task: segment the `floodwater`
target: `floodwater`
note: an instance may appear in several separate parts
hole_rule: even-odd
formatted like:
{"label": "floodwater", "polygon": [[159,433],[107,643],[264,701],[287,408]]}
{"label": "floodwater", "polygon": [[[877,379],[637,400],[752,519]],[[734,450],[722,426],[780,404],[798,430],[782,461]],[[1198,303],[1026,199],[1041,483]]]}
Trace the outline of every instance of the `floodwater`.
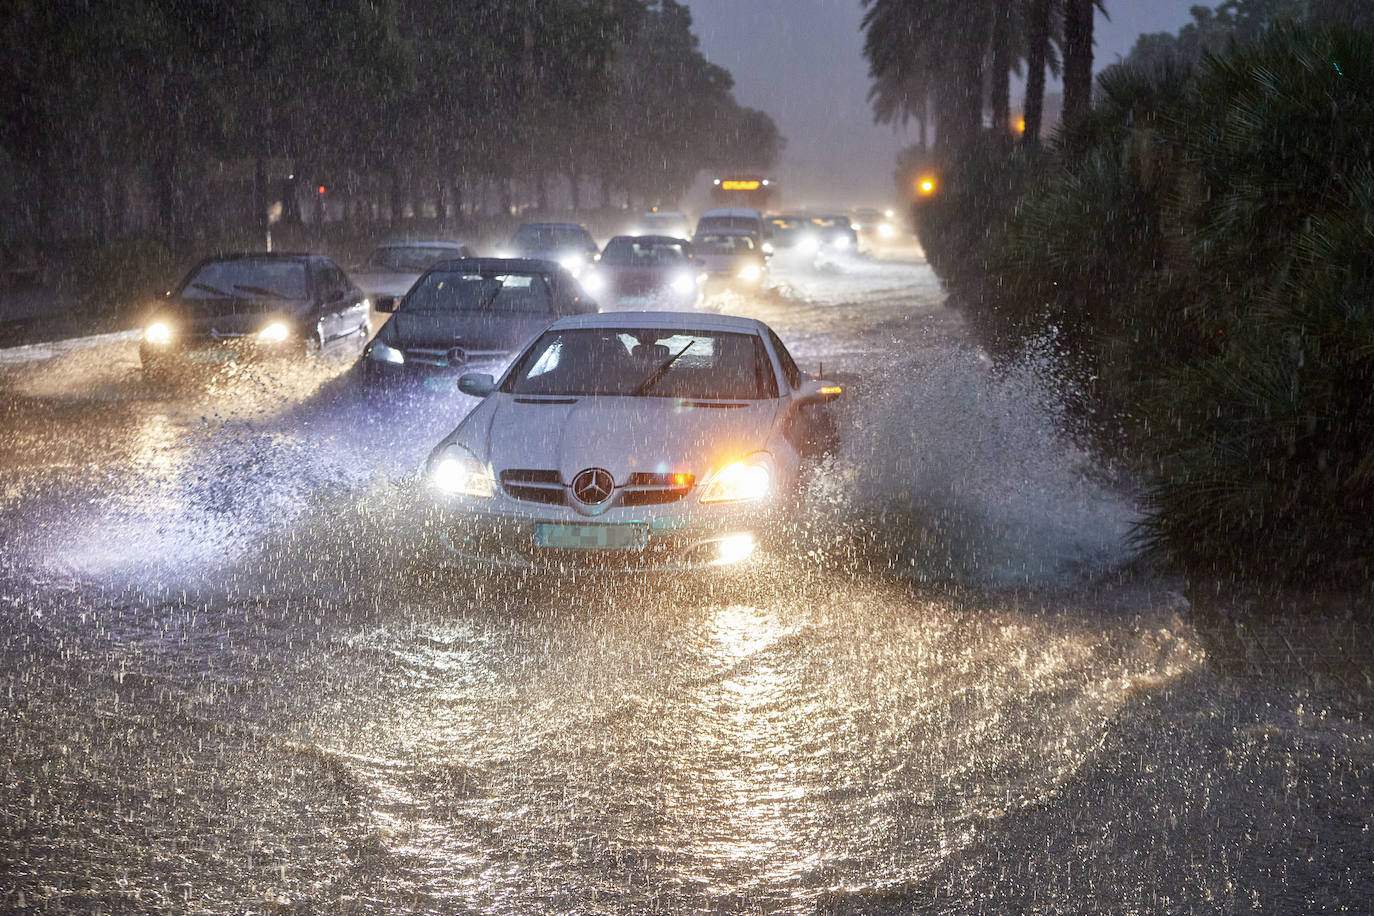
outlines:
{"label": "floodwater", "polygon": [[260,913],[1085,913],[1374,911],[1374,736],[1364,698],[1225,674],[1207,655],[1179,583],[1148,572],[1131,551],[1131,489],[1066,436],[1050,357],[996,370],[970,345],[917,251],[778,264],[771,292],[716,297],[710,308],[767,319],[804,364],[845,380],[842,450],[815,477],[811,516],[796,549],[728,575],[642,579],[523,579],[428,566],[413,496],[416,468],[473,402],[451,391],[368,392],[357,386],[346,351],[300,366],[227,368],[161,386],[142,381],[133,340],[102,340],[42,358],[9,353],[0,364],[0,910],[17,912]]}

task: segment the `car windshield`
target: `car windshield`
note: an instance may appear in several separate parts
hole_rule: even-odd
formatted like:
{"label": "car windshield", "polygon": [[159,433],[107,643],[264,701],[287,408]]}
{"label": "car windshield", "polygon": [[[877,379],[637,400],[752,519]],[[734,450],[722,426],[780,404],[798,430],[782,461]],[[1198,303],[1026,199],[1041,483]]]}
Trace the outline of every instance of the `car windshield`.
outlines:
{"label": "car windshield", "polygon": [[703,217],[698,224],[698,232],[711,231],[747,230],[758,229],[759,221],[748,217]]}
{"label": "car windshield", "polygon": [[420,273],[437,263],[444,260],[462,257],[460,250],[452,247],[430,246],[408,246],[383,246],[374,250],[362,265],[362,270],[370,272],[393,272]]}
{"label": "car windshield", "polygon": [[531,396],[613,396],[756,400],[777,397],[779,387],[761,340],[756,334],[714,331],[629,328],[584,328],[548,331],[521,356],[503,385],[503,392]]}
{"label": "car windshield", "polygon": [[679,265],[687,261],[687,253],[683,242],[635,238],[617,238],[610,241],[602,254],[601,263],[619,266],[639,266],[643,267]]}
{"label": "car windshield", "polygon": [[257,298],[277,300],[303,300],[308,299],[306,265],[303,261],[274,258],[238,258],[202,264],[186,281],[179,293],[184,300],[206,300],[232,298]]}
{"label": "car windshield", "polygon": [[697,236],[692,243],[699,249],[709,253],[724,254],[737,254],[755,251],[757,247],[754,238],[749,235],[733,233],[713,233]]}
{"label": "car windshield", "polygon": [[512,246],[519,250],[527,252],[550,251],[569,248],[581,248],[587,243],[581,230],[575,227],[521,226],[512,238]]}
{"label": "car windshield", "polygon": [[546,279],[542,275],[529,273],[476,273],[468,271],[435,270],[423,276],[397,307],[397,312],[434,314],[483,311],[535,314],[550,313],[551,298]]}

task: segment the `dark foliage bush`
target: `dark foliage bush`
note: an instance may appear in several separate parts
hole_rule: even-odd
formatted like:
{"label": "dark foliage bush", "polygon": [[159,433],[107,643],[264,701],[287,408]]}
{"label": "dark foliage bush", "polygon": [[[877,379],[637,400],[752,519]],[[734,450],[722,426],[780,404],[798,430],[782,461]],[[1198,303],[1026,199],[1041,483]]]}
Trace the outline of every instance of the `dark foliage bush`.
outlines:
{"label": "dark foliage bush", "polygon": [[1348,29],[1313,32],[1284,26],[1242,51],[1207,59],[1194,71],[1135,72],[1117,67],[1102,81],[1096,108],[1060,131],[1051,156],[1035,161],[983,155],[950,170],[946,194],[920,214],[920,237],[982,340],[997,355],[1052,333],[1070,357],[1100,432],[1125,430],[1124,449],[1143,471],[1148,486],[1141,537],[1156,554],[1192,569],[1306,580],[1322,576],[1367,577],[1374,562],[1374,156],[1374,35]]}

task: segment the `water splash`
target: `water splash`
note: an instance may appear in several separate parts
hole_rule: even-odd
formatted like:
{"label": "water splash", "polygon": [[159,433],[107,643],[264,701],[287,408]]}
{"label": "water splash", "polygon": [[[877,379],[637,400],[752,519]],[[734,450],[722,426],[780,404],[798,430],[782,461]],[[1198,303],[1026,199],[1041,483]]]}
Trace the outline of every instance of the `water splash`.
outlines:
{"label": "water splash", "polygon": [[1137,513],[1130,498],[1107,484],[1093,456],[1074,442],[1065,406],[1065,381],[1051,346],[1038,346],[1014,364],[996,368],[982,352],[971,347],[954,348],[894,365],[855,401],[843,447],[817,489],[822,503],[852,529],[862,530],[866,560],[878,555],[897,573],[923,579],[950,578],[982,585],[1061,584],[1120,566],[1135,557],[1128,538]]}

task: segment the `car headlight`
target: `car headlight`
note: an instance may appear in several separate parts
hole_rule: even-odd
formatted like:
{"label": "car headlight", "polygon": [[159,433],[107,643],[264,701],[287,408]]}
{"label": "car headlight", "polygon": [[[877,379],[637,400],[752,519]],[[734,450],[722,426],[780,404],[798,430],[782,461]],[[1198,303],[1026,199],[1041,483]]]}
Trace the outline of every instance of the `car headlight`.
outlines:
{"label": "car headlight", "polygon": [[585,259],[580,255],[569,255],[562,257],[559,261],[560,265],[572,274],[575,278],[579,276],[585,264]]}
{"label": "car headlight", "polygon": [[766,255],[770,255],[774,253],[775,247],[771,241],[766,241],[762,243],[761,248],[762,252]]}
{"label": "car headlight", "polygon": [[372,360],[394,364],[405,364],[405,357],[403,352],[380,341],[373,341],[368,354]]}
{"label": "car headlight", "polygon": [[149,343],[160,346],[169,344],[172,339],[172,329],[168,323],[160,321],[154,321],[145,328],[143,334],[143,339]]}
{"label": "car headlight", "polygon": [[851,244],[851,239],[845,235],[839,235],[833,239],[833,245],[838,249],[848,249]]}
{"label": "car headlight", "polygon": [[771,474],[767,461],[766,453],[759,453],[744,459],[728,463],[714,474],[701,497],[702,503],[735,502],[757,500],[767,497],[771,491]]}
{"label": "car headlight", "polygon": [[820,247],[821,241],[819,237],[813,234],[808,234],[801,237],[798,241],[797,247],[804,253],[814,253],[818,251]]}
{"label": "car headlight", "polygon": [[895,234],[895,229],[890,223],[883,223],[878,226],[878,232],[881,237],[886,238],[892,238]]}
{"label": "car headlight", "polygon": [[752,283],[759,282],[762,278],[762,270],[757,264],[747,264],[738,272],[738,278],[744,281]]}
{"label": "car headlight", "polygon": [[290,331],[286,324],[279,322],[274,322],[261,329],[258,333],[257,338],[259,342],[268,343],[280,343],[288,338]]}
{"label": "car headlight", "polygon": [[604,291],[607,284],[604,274],[599,271],[589,271],[585,276],[580,279],[584,290],[594,296]]}
{"label": "car headlight", "polygon": [[441,492],[480,498],[489,498],[493,494],[494,482],[489,470],[468,451],[460,446],[452,445],[445,449],[431,466],[429,472],[430,482]]}
{"label": "car headlight", "polygon": [[671,282],[671,286],[674,291],[683,294],[695,292],[697,288],[697,279],[691,272],[683,272],[674,276]]}

